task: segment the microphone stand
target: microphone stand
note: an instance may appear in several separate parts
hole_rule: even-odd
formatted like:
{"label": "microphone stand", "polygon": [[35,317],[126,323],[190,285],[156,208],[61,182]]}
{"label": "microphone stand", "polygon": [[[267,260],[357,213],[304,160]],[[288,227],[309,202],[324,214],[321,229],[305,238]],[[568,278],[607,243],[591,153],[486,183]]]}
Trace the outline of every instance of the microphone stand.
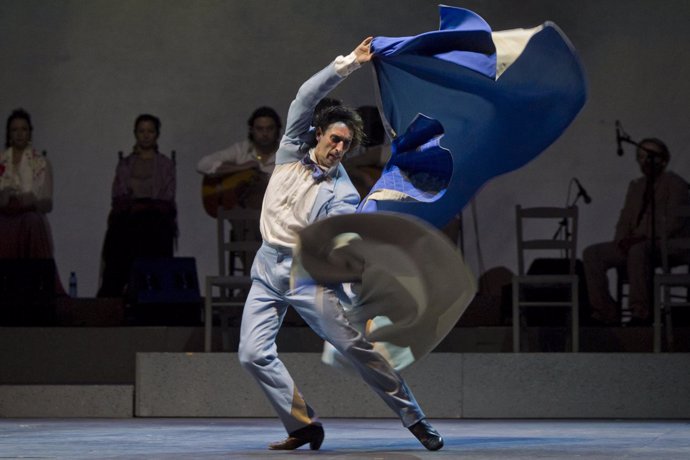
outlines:
{"label": "microphone stand", "polygon": [[[571,234],[568,228],[568,222],[565,218],[560,221],[557,229],[552,238],[554,241],[558,238],[563,230],[563,237],[566,241],[570,238]],[[582,193],[577,193],[576,197],[571,204],[567,204],[566,200],[566,209],[575,206],[578,201],[582,196]],[[566,258],[570,256],[569,254],[565,254]],[[571,183],[572,185],[572,178]]]}
{"label": "microphone stand", "polygon": [[[651,304],[654,294],[654,274],[656,263],[656,213],[655,192],[656,180],[658,165],[657,159],[658,153],[641,147],[639,143],[632,140],[627,134],[623,134],[620,138],[620,142],[628,143],[645,151],[648,155],[646,161],[650,164],[651,170],[650,174],[645,173],[647,192],[649,195],[651,220],[650,225],[650,243],[648,253],[649,272],[647,277],[648,291],[650,305],[646,305],[651,316],[654,307]],[[654,321],[660,321],[660,318],[653,318]]]}

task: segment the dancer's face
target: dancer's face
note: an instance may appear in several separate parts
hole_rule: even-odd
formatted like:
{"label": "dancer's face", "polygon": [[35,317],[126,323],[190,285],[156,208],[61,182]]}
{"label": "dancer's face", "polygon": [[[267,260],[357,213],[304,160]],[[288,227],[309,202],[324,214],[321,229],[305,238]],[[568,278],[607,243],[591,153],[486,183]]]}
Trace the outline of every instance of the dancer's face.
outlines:
{"label": "dancer's face", "polygon": [[327,168],[331,168],[339,163],[351,146],[353,134],[346,124],[341,122],[332,123],[324,132],[317,128],[317,145],[314,152],[318,164]]}

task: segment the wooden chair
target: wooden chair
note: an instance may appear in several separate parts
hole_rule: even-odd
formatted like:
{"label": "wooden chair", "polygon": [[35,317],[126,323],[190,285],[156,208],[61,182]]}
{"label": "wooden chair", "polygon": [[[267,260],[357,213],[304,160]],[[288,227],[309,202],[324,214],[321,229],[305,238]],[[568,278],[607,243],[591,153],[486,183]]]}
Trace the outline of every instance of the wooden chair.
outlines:
{"label": "wooden chair", "polygon": [[[576,273],[577,250],[578,207],[561,208],[555,207],[543,207],[523,208],[517,204],[516,213],[518,263],[518,274],[512,279],[513,339],[513,352],[520,352],[521,313],[523,309],[533,307],[568,308],[570,312],[572,337],[571,348],[573,352],[579,351],[579,316],[578,277]],[[546,253],[568,259],[568,274],[527,274],[525,270],[525,262],[527,254]],[[570,299],[565,301],[561,298],[545,299],[540,296],[538,300],[526,298],[525,289],[532,293],[542,288],[545,293],[552,293],[554,287],[569,287]],[[562,238],[540,236],[532,236],[542,232],[547,222],[558,223],[566,231]],[[532,235],[527,238],[526,233]],[[528,226],[532,231],[527,231]]]}
{"label": "wooden chair", "polygon": [[243,307],[251,284],[250,269],[255,255],[261,244],[259,229],[260,210],[238,208],[230,210],[226,210],[220,207],[217,215],[218,275],[207,276],[205,282],[204,327],[204,352],[211,352],[213,321],[214,313],[219,313],[224,350],[229,350],[229,319],[232,314],[237,314]]}
{"label": "wooden chair", "polygon": [[616,294],[615,299],[618,309],[618,316],[623,324],[624,323],[631,318],[631,312],[627,300],[629,296],[629,279],[626,266],[615,268],[616,276]]}
{"label": "wooden chair", "polygon": [[[666,237],[667,232],[662,228],[660,243],[661,263],[661,273],[654,273],[654,339],[653,348],[656,353],[661,351],[662,324],[665,325],[666,333],[667,351],[673,351],[673,335],[672,314],[673,308],[684,307],[690,307],[690,274],[687,270],[681,273],[673,273],[672,269],[680,265],[686,265],[690,263],[690,237],[674,237],[670,238]],[[670,218],[680,218],[690,222],[690,206],[682,206],[669,209],[666,216],[662,221],[662,227],[666,227],[666,220]],[[678,288],[685,289],[682,294],[677,293]]]}

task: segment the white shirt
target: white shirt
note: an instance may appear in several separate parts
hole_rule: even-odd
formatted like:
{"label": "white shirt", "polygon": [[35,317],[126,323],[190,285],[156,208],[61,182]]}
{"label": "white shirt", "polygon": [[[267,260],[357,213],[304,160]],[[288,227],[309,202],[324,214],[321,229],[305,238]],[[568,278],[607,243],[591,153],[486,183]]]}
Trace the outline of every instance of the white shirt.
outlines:
{"label": "white shirt", "polygon": [[[299,161],[294,161],[276,166],[264,196],[260,226],[263,239],[270,244],[284,247],[295,248],[297,241],[297,232],[311,223],[309,219],[320,187],[324,182],[318,183],[313,179],[311,170],[307,168]],[[349,56],[338,56],[334,62],[334,69],[339,76],[345,77],[361,66],[352,52]],[[327,170],[321,168],[326,175],[333,176],[337,166]],[[316,162],[313,148],[309,152],[311,159]]]}
{"label": "white shirt", "polygon": [[12,197],[18,198],[22,205],[35,205],[39,212],[46,213],[52,211],[52,201],[53,189],[51,165],[46,158],[29,147],[23,151],[18,166],[13,163],[12,147],[0,153],[0,206],[6,206]]}
{"label": "white shirt", "polygon": [[202,174],[207,175],[214,174],[223,163],[228,162],[235,164],[241,164],[250,161],[255,161],[259,163],[259,169],[266,174],[271,174],[275,166],[275,153],[271,154],[264,162],[258,160],[257,153],[251,141],[247,139],[236,143],[224,149],[205,156],[198,162],[197,171]]}

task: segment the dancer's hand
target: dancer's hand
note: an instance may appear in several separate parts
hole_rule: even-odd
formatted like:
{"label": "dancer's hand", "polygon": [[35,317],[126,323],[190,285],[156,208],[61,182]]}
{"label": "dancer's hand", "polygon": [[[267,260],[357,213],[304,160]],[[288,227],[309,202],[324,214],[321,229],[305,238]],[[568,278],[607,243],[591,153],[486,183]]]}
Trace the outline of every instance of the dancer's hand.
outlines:
{"label": "dancer's hand", "polygon": [[353,51],[356,57],[356,61],[360,64],[370,61],[373,55],[371,48],[371,43],[374,38],[370,36],[363,40]]}

